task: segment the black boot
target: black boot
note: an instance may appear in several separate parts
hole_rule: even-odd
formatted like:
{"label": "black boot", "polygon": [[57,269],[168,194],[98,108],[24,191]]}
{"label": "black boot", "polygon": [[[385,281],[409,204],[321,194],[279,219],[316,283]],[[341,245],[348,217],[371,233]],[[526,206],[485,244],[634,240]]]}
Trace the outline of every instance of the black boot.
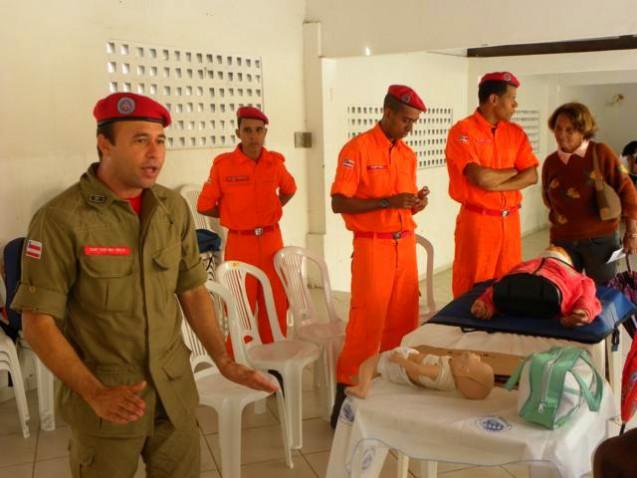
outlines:
{"label": "black boot", "polygon": [[341,383],[336,383],[336,391],[334,404],[330,420],[331,429],[335,429],[337,424],[342,404],[347,396],[345,393],[345,388],[349,385]]}

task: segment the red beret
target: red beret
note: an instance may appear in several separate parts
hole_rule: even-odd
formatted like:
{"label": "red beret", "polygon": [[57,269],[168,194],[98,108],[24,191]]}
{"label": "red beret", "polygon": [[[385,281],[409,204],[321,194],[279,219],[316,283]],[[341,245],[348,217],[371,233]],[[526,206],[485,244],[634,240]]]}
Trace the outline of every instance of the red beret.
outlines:
{"label": "red beret", "polygon": [[162,123],[165,128],[171,124],[171,117],[169,112],[163,105],[148,97],[132,93],[113,93],[97,102],[93,110],[93,114],[97,121],[98,125],[102,125],[117,121],[132,120],[156,122]]}
{"label": "red beret", "polygon": [[236,113],[238,119],[255,119],[260,120],[267,124],[269,123],[267,116],[261,111],[257,108],[249,106],[245,106],[239,108]]}
{"label": "red beret", "polygon": [[479,85],[487,81],[503,81],[517,88],[521,85],[519,81],[511,72],[491,72],[493,73],[488,73],[483,76],[480,81]]}
{"label": "red beret", "polygon": [[422,100],[414,90],[407,86],[403,85],[391,85],[388,89],[388,93],[402,103],[406,105],[417,109],[423,112],[427,111],[426,110],[426,106]]}

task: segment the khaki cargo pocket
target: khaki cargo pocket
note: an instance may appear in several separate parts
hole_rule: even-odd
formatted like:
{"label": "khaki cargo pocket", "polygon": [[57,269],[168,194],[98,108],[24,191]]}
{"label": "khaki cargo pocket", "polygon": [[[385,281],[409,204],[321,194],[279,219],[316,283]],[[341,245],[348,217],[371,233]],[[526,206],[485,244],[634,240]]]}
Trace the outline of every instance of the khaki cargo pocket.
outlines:
{"label": "khaki cargo pocket", "polygon": [[77,297],[84,305],[101,310],[116,312],[128,311],[132,307],[134,291],[132,289],[133,257],[127,256],[86,256],[80,258],[80,276],[77,282],[78,292]]}
{"label": "khaki cargo pocket", "polygon": [[[162,367],[173,393],[173,397],[181,402],[188,412],[192,412],[199,402],[199,398],[190,363],[190,350],[181,342],[167,354]],[[171,407],[171,403],[165,401],[164,405],[167,409]]]}
{"label": "khaki cargo pocket", "polygon": [[95,459],[95,449],[89,446],[82,445],[78,441],[72,440],[69,445],[70,459],[70,464],[73,478],[86,478],[92,476],[91,469]]}

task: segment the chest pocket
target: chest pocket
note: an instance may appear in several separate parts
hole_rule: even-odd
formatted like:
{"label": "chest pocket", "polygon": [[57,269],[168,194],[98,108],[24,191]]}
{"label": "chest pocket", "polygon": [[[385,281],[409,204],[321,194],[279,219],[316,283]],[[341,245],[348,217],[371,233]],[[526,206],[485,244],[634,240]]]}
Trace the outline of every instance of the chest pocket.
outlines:
{"label": "chest pocket", "polygon": [[236,191],[241,191],[247,187],[251,187],[253,183],[252,175],[248,174],[239,174],[235,175],[227,175],[222,178],[222,189],[224,193],[228,193],[230,194]]}
{"label": "chest pocket", "polygon": [[392,176],[390,166],[385,163],[368,163],[366,167],[366,174],[369,190],[369,194],[373,196],[380,196],[385,195],[393,191],[392,184]]}
{"label": "chest pocket", "polygon": [[133,256],[116,256],[103,255],[99,256],[81,256],[79,261],[80,265],[80,276],[78,282],[78,299],[86,306],[96,311],[117,312],[129,311],[132,306],[135,291],[133,279]]}
{"label": "chest pocket", "polygon": [[171,297],[174,293],[176,289],[179,272],[179,268],[181,257],[181,243],[176,243],[156,252],[153,256],[153,262],[155,270],[158,274],[158,278],[164,288],[166,294],[162,294],[166,297]]}

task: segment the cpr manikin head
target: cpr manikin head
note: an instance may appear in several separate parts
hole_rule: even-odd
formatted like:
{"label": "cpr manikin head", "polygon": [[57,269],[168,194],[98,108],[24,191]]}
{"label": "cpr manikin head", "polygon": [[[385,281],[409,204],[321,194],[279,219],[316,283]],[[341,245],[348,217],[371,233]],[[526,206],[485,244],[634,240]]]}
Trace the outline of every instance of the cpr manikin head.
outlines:
{"label": "cpr manikin head", "polygon": [[551,244],[542,254],[542,257],[549,258],[553,258],[561,261],[572,266],[573,264],[572,260],[569,254],[566,250],[561,247],[557,246]]}
{"label": "cpr manikin head", "polygon": [[478,400],[486,398],[494,387],[494,373],[492,367],[486,363],[482,362],[480,357],[476,354],[468,352],[464,352],[460,354],[452,356],[450,363],[451,370],[458,390],[465,398],[470,399]]}

